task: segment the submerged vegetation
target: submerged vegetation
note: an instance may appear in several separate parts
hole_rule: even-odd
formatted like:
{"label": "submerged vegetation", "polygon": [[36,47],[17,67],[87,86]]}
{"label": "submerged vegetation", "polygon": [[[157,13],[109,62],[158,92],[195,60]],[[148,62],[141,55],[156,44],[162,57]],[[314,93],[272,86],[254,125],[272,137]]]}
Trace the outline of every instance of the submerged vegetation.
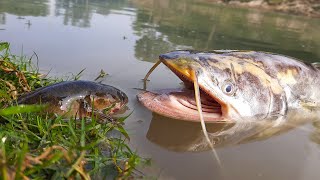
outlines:
{"label": "submerged vegetation", "polygon": [[[48,78],[40,74],[37,67],[33,66],[31,61],[32,57],[29,59],[24,56],[17,56],[10,54],[9,43],[0,43],[0,134],[0,179],[31,179],[35,178],[40,179],[56,178],[89,179],[97,177],[114,178],[125,178],[135,176],[141,176],[135,168],[140,163],[149,161],[142,159],[127,145],[128,135],[122,126],[109,123],[105,124],[99,124],[93,117],[89,122],[85,119],[78,120],[72,119],[66,120],[61,117],[39,116],[36,112],[41,110],[43,107],[39,105],[15,105],[15,101],[19,95],[33,90],[36,88],[46,86],[61,80]],[[127,118],[125,116],[119,120],[122,121]]]}

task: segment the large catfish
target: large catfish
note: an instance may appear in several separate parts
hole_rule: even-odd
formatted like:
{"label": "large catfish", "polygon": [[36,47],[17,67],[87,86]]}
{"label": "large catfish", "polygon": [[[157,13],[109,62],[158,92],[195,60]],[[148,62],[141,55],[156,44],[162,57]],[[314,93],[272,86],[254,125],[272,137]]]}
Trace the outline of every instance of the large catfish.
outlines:
{"label": "large catfish", "polygon": [[160,55],[160,61],[176,74],[185,84],[187,88],[178,90],[152,92],[148,91],[138,94],[138,100],[150,110],[162,115],[173,118],[194,121],[199,121],[199,116],[194,98],[194,93],[192,88],[188,88],[194,83],[195,79],[193,74],[195,74],[201,91],[202,112],[205,122],[232,121],[238,122],[255,120],[272,119],[282,123],[289,109],[304,108],[310,111],[319,106],[320,100],[320,72],[317,65],[305,63],[299,60],[285,56],[271,53],[251,51],[227,50],[220,50],[205,52],[183,50],[181,51],[175,51]]}

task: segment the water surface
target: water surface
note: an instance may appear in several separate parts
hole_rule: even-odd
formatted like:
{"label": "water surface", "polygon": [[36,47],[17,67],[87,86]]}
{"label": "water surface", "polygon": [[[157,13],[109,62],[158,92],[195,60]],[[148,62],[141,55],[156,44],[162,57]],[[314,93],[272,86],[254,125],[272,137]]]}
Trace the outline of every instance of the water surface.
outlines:
{"label": "water surface", "polygon": [[[135,96],[139,91],[133,88],[141,88],[144,75],[156,60],[159,54],[176,49],[196,49],[200,50],[221,49],[247,49],[273,52],[291,56],[310,62],[320,61],[320,20],[267,12],[214,5],[202,0],[90,0],[0,0],[0,41],[10,41],[13,52],[19,54],[23,53],[29,56],[36,52],[39,58],[40,69],[44,72],[49,72],[53,76],[63,76],[77,73],[85,68],[82,78],[92,80],[96,77],[101,69],[110,74],[103,82],[116,86],[123,90],[128,94],[130,101],[129,106],[134,112],[126,122],[126,127],[130,133],[131,137],[130,145],[134,148],[143,156],[152,158],[152,166],[143,170],[147,175],[161,179],[271,179],[318,179],[320,175],[319,133],[314,128],[316,124],[307,123],[299,128],[289,130],[265,140],[244,142],[237,145],[225,146],[217,149],[223,165],[221,169],[208,150],[191,151],[185,148],[188,144],[193,148],[202,136],[197,124],[164,119],[153,114],[137,103]],[[180,80],[162,65],[151,75],[148,89],[171,88],[180,87]]]}

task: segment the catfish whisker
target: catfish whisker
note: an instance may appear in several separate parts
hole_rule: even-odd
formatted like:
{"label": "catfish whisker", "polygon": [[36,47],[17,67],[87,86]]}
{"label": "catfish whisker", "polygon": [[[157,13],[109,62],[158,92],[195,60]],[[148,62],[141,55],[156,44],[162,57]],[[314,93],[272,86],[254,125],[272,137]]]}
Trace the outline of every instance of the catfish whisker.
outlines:
{"label": "catfish whisker", "polygon": [[150,75],[154,70],[161,62],[161,60],[158,60],[151,68],[147,73],[144,78],[143,80],[145,83],[148,79],[148,78]]}
{"label": "catfish whisker", "polygon": [[208,133],[206,129],[206,127],[203,116],[202,111],[201,101],[200,96],[200,91],[198,82],[198,78],[195,71],[191,71],[193,72],[194,86],[195,96],[197,107],[199,113],[200,119],[202,130],[207,141],[218,163],[221,168],[221,162],[219,157],[212,143],[209,138]]}
{"label": "catfish whisker", "polygon": [[148,80],[148,78],[150,75],[161,62],[161,60],[158,60],[151,68],[147,73],[144,78],[143,80],[144,84],[143,88],[146,89],[146,87],[147,89],[146,84]]}

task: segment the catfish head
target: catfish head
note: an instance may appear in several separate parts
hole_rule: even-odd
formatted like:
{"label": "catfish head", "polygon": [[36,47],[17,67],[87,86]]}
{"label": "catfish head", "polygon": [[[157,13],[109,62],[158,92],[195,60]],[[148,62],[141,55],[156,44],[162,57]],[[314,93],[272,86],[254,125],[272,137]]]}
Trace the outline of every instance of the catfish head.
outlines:
{"label": "catfish head", "polygon": [[[221,50],[217,51],[204,52],[188,51],[175,51],[160,55],[160,61],[163,63],[183,81],[187,90],[181,90],[179,96],[174,92],[165,93],[168,98],[164,98],[164,94],[147,92],[138,95],[138,99],[149,109],[162,115],[178,119],[199,121],[199,117],[196,114],[196,109],[184,101],[183,106],[179,106],[177,102],[181,102],[181,98],[188,99],[194,99],[194,95],[187,95],[186,92],[193,91],[193,83],[197,80],[201,91],[200,95],[204,112],[204,118],[206,122],[229,121],[245,121],[278,117],[281,118],[285,113],[287,108],[286,103],[286,94],[277,77],[270,74],[265,64],[261,61],[257,60],[257,56],[253,55],[254,51],[238,51]],[[166,106],[171,106],[164,111],[160,109]],[[192,100],[188,100],[191,105]],[[185,92],[185,96],[181,95]],[[174,100],[176,106],[173,105]]]}

